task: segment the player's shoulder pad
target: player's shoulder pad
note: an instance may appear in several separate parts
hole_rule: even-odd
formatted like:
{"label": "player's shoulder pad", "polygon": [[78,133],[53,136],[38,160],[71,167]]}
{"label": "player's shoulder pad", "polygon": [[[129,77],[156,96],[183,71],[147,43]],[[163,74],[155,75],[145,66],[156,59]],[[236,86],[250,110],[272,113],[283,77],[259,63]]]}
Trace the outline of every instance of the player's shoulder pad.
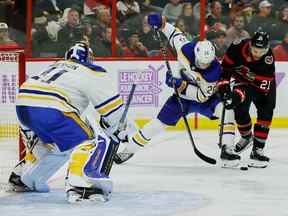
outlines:
{"label": "player's shoulder pad", "polygon": [[218,80],[219,80],[221,72],[221,66],[220,62],[216,59],[214,60],[213,60],[211,64],[207,69],[203,70],[202,75],[205,79],[206,81],[210,82],[214,82]]}
{"label": "player's shoulder pad", "polygon": [[96,72],[101,72],[106,73],[107,71],[102,67],[94,64],[88,63],[80,63],[84,66],[87,67],[92,70]]}
{"label": "player's shoulder pad", "polygon": [[181,47],[181,50],[184,56],[188,59],[190,63],[194,63],[195,59],[194,49],[196,44],[195,42],[189,42],[185,44]]}
{"label": "player's shoulder pad", "polygon": [[244,44],[250,40],[248,39],[235,39],[231,44],[230,46],[233,47],[240,47]]}

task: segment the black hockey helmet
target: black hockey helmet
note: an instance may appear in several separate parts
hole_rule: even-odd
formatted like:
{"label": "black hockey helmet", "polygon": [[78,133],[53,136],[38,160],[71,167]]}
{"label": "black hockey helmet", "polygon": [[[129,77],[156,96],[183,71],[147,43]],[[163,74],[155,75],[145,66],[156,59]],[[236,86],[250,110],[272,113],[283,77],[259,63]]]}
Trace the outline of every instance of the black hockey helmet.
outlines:
{"label": "black hockey helmet", "polygon": [[258,48],[265,48],[263,49],[269,48],[270,44],[269,43],[269,36],[267,32],[261,30],[257,30],[259,31],[256,31],[251,39],[251,45]]}

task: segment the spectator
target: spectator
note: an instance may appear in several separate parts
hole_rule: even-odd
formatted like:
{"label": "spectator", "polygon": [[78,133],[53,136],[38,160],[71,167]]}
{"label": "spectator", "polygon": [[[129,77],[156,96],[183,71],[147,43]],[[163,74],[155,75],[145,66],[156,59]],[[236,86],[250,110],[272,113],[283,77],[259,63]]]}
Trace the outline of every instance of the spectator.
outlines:
{"label": "spectator", "polygon": [[140,42],[142,42],[145,47],[149,50],[149,53],[157,53],[157,50],[158,52],[160,48],[160,44],[159,41],[155,40],[154,32],[153,31],[147,21],[147,17],[144,17],[142,21],[142,27],[140,31]]}
{"label": "spectator", "polygon": [[210,13],[208,14],[206,18],[206,22],[208,27],[208,30],[214,29],[216,30],[220,30],[218,29],[224,30],[227,28],[228,22],[227,17],[223,16],[222,11],[222,7],[221,3],[217,0],[216,0],[212,2],[210,6]]}
{"label": "spectator", "polygon": [[244,31],[245,23],[244,16],[240,15],[238,15],[233,18],[232,25],[226,32],[226,42],[225,42],[228,47],[231,43],[232,42],[236,40],[240,40],[251,37],[250,36],[249,34],[245,29]]}
{"label": "spectator", "polygon": [[3,46],[8,47],[14,48],[18,47],[17,43],[15,41],[11,40],[9,36],[8,25],[6,23],[2,22],[0,24],[0,46],[3,47]]}
{"label": "spectator", "polygon": [[197,35],[199,31],[199,23],[197,19],[195,17],[193,13],[193,7],[192,3],[184,3],[182,12],[180,16],[181,19],[183,19],[186,27],[186,31],[190,34],[192,35],[192,37]]}
{"label": "spectator", "polygon": [[288,33],[286,28],[286,33],[281,44],[278,45],[273,48],[273,53],[276,59],[276,60],[287,61],[288,61]]}
{"label": "spectator", "polygon": [[178,18],[181,14],[183,10],[183,3],[181,3],[181,0],[169,0],[169,3],[166,4],[163,10],[162,15],[166,17],[167,18],[169,22],[173,22],[174,23]]}
{"label": "spectator", "polygon": [[218,58],[222,58],[224,56],[225,52],[226,51],[228,47],[225,42],[226,37],[226,33],[224,31],[220,30],[215,33],[215,39],[213,40],[215,47],[216,55]]}
{"label": "spectator", "polygon": [[148,56],[148,50],[140,41],[138,32],[130,32],[130,35],[129,35],[127,40],[126,47],[123,48],[124,54],[124,56],[135,57],[144,57]]}
{"label": "spectator", "polygon": [[[95,52],[95,56],[112,56],[112,44],[111,40],[112,36],[112,31],[111,27],[107,27],[103,33],[102,32],[102,37],[97,43],[94,50],[93,51]],[[117,38],[116,39],[116,54],[117,56],[121,56],[123,55],[123,51]]]}
{"label": "spectator", "polygon": [[50,15],[60,14],[61,12],[61,11],[58,5],[59,4],[59,0],[35,0],[33,3],[33,17],[49,16]]}
{"label": "spectator", "polygon": [[48,34],[47,28],[47,18],[44,16],[40,17],[38,17],[34,18],[34,25],[32,31],[32,53],[33,57],[44,57],[53,56],[53,57],[57,56],[57,48],[56,43],[51,40]]}
{"label": "spectator", "polygon": [[58,34],[59,52],[59,56],[63,56],[65,51],[66,50],[74,43],[79,40],[83,39],[83,30],[80,25],[80,20],[78,11],[74,9],[70,9],[67,16],[67,22],[61,30],[59,30]]}
{"label": "spectator", "polygon": [[103,6],[107,8],[111,7],[112,1],[113,0],[96,0],[98,1],[92,0],[84,0],[84,9],[83,11],[84,15],[92,15],[94,14],[94,10],[97,8],[99,8],[99,6]]}
{"label": "spectator", "polygon": [[281,9],[279,13],[279,20],[277,22],[277,30],[275,31],[275,35],[274,40],[278,40],[281,41],[284,37],[286,33],[286,32],[282,30],[287,29],[288,29],[288,5],[284,5]]}
{"label": "spectator", "polygon": [[118,13],[118,17],[120,21],[126,20],[127,19],[132,16],[138,15],[140,12],[140,7],[137,1],[133,0],[119,0],[116,5]]}
{"label": "spectator", "polygon": [[95,9],[96,19],[90,19],[90,23],[91,22],[93,27],[93,31],[95,32],[94,36],[97,37],[101,36],[101,34],[107,30],[105,29],[111,26],[111,15],[110,8],[105,7],[101,6],[100,6]]}
{"label": "spectator", "polygon": [[187,26],[185,24],[184,19],[180,18],[178,18],[175,23],[175,27],[179,28],[181,32],[183,32],[186,37],[189,41],[192,41],[193,38],[191,34],[188,32],[187,32],[186,28],[187,30]]}
{"label": "spectator", "polygon": [[274,36],[274,33],[276,29],[276,24],[275,20],[271,17],[272,5],[268,0],[264,0],[260,2],[258,6],[259,8],[259,12],[255,15],[252,18],[250,22],[247,27],[247,29],[250,35],[251,35],[258,30],[259,27],[264,31],[268,33],[273,40]]}
{"label": "spectator", "polygon": [[8,22],[9,18],[13,12],[14,2],[13,0],[0,0],[0,22]]}

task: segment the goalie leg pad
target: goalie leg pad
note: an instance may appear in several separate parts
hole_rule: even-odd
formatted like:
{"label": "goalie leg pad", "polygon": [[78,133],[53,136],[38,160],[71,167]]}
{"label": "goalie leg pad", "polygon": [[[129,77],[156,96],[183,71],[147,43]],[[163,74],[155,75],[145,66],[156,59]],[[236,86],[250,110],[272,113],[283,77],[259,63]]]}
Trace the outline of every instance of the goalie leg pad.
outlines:
{"label": "goalie leg pad", "polygon": [[[78,201],[82,199],[91,199],[98,195],[102,196],[105,201],[109,200],[112,192],[113,188],[112,180],[104,172],[108,160],[105,159],[110,156],[109,151],[109,146],[112,145],[109,138],[104,136],[98,135],[97,140],[91,141],[87,141],[76,147],[73,151],[71,155],[68,167],[68,174],[66,180],[66,186],[67,198],[69,202],[75,201],[76,196]],[[87,195],[86,191],[89,191],[89,196],[85,196]]]}
{"label": "goalie leg pad", "polygon": [[[45,143],[45,145],[36,145],[32,152],[28,152],[25,157],[25,163],[22,169],[21,180],[24,184],[34,191],[41,192],[49,192],[49,187],[47,183],[50,177],[56,173],[65,163],[68,159],[71,151],[61,152],[56,148],[47,148]],[[38,154],[33,155],[33,151],[38,152]],[[39,156],[39,152],[43,153],[40,158]]]}

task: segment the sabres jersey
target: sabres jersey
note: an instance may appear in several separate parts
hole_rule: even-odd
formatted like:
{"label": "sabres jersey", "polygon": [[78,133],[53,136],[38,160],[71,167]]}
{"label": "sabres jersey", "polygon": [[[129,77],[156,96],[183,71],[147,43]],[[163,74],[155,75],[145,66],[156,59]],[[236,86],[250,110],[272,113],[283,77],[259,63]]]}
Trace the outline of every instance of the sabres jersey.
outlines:
{"label": "sabres jersey", "polygon": [[[123,102],[121,97],[113,87],[104,68],[96,65],[81,63],[69,60],[55,62],[47,68],[47,69],[30,78],[21,85],[17,98],[16,104],[19,106],[27,106],[53,108],[65,112],[72,112],[76,113],[80,116],[91,102],[99,114],[106,118],[107,122],[112,123],[113,119],[119,119],[120,115],[119,111],[123,109]],[[103,86],[107,86],[107,88],[103,88]]]}
{"label": "sabres jersey", "polygon": [[207,100],[211,96],[215,93],[216,89],[216,84],[220,77],[221,71],[221,66],[217,59],[213,60],[209,67],[205,69],[202,69],[196,66],[195,56],[194,49],[197,42],[188,41],[184,34],[180,30],[176,28],[172,25],[167,22],[162,30],[162,31],[168,39],[170,44],[177,52],[178,69],[172,72],[176,78],[181,78],[191,84],[187,89],[188,92],[184,94],[180,94],[180,97],[191,100],[195,100],[199,102],[203,102]]}

